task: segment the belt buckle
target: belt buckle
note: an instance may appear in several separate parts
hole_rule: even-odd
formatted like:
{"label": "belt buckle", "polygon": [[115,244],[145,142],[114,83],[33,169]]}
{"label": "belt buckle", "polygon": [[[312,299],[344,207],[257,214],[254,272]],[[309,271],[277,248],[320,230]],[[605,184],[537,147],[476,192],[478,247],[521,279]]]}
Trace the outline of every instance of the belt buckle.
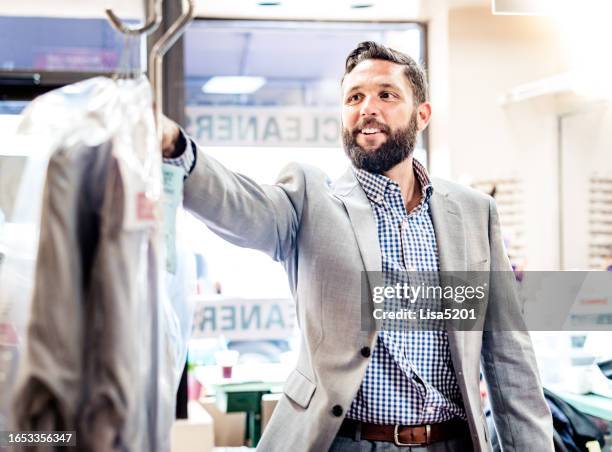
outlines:
{"label": "belt buckle", "polygon": [[426,437],[424,442],[410,442],[404,443],[400,441],[398,428],[401,426],[397,424],[394,427],[394,444],[399,447],[404,446],[424,446],[429,443],[431,426],[428,424],[425,425],[426,431]]}

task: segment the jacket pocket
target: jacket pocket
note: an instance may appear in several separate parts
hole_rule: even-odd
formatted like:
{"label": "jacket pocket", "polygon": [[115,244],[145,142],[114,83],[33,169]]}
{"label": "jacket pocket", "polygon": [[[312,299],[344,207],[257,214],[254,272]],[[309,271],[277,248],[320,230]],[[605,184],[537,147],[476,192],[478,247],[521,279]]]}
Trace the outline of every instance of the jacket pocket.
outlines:
{"label": "jacket pocket", "polygon": [[316,388],[316,385],[303,375],[299,370],[295,369],[289,376],[283,387],[283,392],[293,401],[303,408],[307,408]]}

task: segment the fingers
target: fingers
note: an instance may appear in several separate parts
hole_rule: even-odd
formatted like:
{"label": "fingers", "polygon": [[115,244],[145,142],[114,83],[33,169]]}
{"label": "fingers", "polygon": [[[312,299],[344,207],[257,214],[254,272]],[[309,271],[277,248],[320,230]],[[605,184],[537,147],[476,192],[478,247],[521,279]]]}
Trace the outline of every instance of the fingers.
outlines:
{"label": "fingers", "polygon": [[173,121],[164,115],[162,115],[161,122],[160,126],[162,127],[162,153],[165,158],[170,158],[174,157],[176,143],[180,134],[180,130],[177,124]]}

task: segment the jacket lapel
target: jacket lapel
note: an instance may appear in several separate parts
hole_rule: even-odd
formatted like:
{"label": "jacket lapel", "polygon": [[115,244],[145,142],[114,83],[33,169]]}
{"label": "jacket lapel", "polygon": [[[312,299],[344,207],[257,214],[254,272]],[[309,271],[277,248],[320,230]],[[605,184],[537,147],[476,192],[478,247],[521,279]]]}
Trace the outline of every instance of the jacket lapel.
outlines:
{"label": "jacket lapel", "polygon": [[[431,211],[439,255],[441,272],[458,272],[467,271],[466,240],[462,217],[458,204],[450,198],[448,192],[434,181],[434,190],[430,204]],[[462,369],[462,356],[464,356],[464,340],[465,336],[462,331],[453,328],[447,327],[449,346],[454,367],[456,372]],[[441,273],[440,284],[445,285],[451,283],[445,281],[444,273]],[[451,321],[446,324],[450,326]]]}
{"label": "jacket lapel", "polygon": [[364,268],[367,272],[382,272],[382,261],[377,232],[376,224],[369,200],[354,175],[351,167],[347,171],[336,183],[334,189],[334,193],[337,198],[341,200],[345,207],[352,225],[363,262]]}
{"label": "jacket lapel", "polygon": [[[373,287],[383,286],[382,271],[382,260],[376,224],[370,203],[365,193],[358,182],[350,166],[344,176],[337,181],[334,188],[334,194],[343,204],[348,214],[361,256],[366,278],[361,277],[362,285],[360,290],[361,296],[362,315],[365,309],[369,311],[368,315],[362,316],[361,334],[370,338],[371,344],[374,344],[376,334],[370,335],[370,331],[375,333],[379,329],[378,320],[374,319],[372,315],[373,310],[372,295]],[[370,293],[368,299],[363,298],[363,293]]]}
{"label": "jacket lapel", "polygon": [[434,190],[430,204],[432,217],[440,259],[440,271],[465,271],[467,268],[465,231],[464,230],[462,216],[457,203],[448,197],[448,193],[442,190],[438,189],[434,182]]}

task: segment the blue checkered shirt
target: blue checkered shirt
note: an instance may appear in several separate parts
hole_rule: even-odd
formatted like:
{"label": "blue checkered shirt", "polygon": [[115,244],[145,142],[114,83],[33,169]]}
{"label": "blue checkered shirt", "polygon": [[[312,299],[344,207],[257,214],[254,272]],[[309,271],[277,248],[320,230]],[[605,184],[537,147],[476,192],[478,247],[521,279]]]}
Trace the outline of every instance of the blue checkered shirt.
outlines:
{"label": "blue checkered shirt", "polygon": [[[465,418],[463,403],[451,360],[447,334],[443,328],[437,329],[408,330],[392,329],[380,331],[364,378],[347,414],[347,418],[378,424],[420,425],[442,422],[457,417]],[[414,158],[413,163],[414,172],[422,189],[422,198],[420,204],[408,214],[406,210],[399,185],[388,177],[356,169],[355,174],[370,202],[376,222],[382,258],[382,268],[385,281],[392,281],[405,272],[428,272],[437,276],[439,269],[439,259],[436,239],[430,214],[429,203],[433,190],[426,169]]]}

